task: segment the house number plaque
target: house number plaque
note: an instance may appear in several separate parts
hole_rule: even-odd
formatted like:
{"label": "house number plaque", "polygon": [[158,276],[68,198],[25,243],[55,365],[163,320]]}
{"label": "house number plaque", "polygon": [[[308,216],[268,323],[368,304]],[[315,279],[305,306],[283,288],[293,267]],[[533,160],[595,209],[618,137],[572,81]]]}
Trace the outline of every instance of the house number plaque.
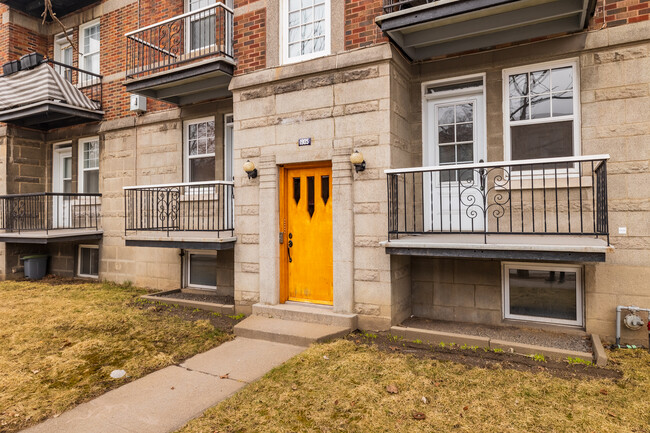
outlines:
{"label": "house number plaque", "polygon": [[298,141],[298,145],[301,146],[310,146],[311,144],[311,138],[300,138]]}

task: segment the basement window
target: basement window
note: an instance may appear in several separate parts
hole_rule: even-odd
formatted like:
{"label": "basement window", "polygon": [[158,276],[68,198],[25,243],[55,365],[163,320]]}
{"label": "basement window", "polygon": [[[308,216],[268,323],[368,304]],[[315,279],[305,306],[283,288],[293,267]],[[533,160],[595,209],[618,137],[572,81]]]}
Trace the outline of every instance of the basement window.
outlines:
{"label": "basement window", "polygon": [[78,269],[77,273],[79,277],[98,278],[99,258],[99,245],[80,245],[78,252]]}
{"label": "basement window", "polygon": [[217,277],[216,260],[216,252],[200,252],[186,251],[186,275],[187,287],[202,289],[215,290],[217,285],[216,281]]}
{"label": "basement window", "polygon": [[503,300],[504,318],[564,325],[583,326],[583,304],[582,267],[573,265],[563,265],[519,263],[504,263],[503,268]]}

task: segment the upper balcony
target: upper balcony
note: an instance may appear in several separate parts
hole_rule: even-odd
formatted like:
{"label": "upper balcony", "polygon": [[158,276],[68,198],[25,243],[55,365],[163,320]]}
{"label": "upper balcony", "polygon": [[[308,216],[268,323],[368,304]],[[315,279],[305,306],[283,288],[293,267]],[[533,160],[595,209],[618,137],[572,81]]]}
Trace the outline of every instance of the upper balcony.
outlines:
{"label": "upper balcony", "polygon": [[200,102],[230,96],[228,86],[234,72],[233,47],[233,9],[220,2],[215,4],[180,15],[126,34],[127,43],[126,90],[138,94],[178,105]]}
{"label": "upper balcony", "polygon": [[101,193],[32,193],[30,194],[16,194],[0,196],[0,242],[39,244],[46,244],[56,242],[63,242],[101,239],[103,232],[101,228]]}
{"label": "upper balcony", "polygon": [[130,246],[180,248],[187,249],[220,250],[233,248],[236,240],[234,236],[234,183],[230,181],[212,181],[157,185],[133,186],[124,188],[125,212],[125,245]]}
{"label": "upper balcony", "polygon": [[26,69],[0,76],[0,121],[36,129],[45,130],[83,123],[102,120],[104,113],[102,109],[102,76],[68,65],[50,60],[40,62],[38,54],[31,54],[36,60]]}
{"label": "upper balcony", "polygon": [[449,165],[388,170],[388,241],[382,243],[390,254],[431,256],[438,257],[469,257],[494,259],[602,262],[609,248],[607,185],[607,155],[589,156]]}
{"label": "upper balcony", "polygon": [[585,29],[595,8],[596,0],[384,0],[383,15],[376,18],[377,25],[413,60],[424,60],[430,58],[475,50],[562,33],[579,31]]}

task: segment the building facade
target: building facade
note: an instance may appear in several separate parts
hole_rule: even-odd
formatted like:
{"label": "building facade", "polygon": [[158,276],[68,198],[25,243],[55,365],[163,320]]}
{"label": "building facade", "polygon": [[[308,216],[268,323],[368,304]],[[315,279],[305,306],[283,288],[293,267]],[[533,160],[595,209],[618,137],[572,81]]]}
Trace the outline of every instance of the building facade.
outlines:
{"label": "building facade", "polygon": [[[650,124],[647,118],[650,96],[650,8],[643,0],[547,1],[289,0],[273,1],[113,0],[53,2],[60,21],[41,22],[39,9],[8,0],[0,2],[0,60],[5,64],[33,51],[44,54],[51,62],[0,77],[10,99],[14,90],[18,103],[0,101],[0,171],[3,205],[0,270],[5,279],[22,278],[21,256],[48,254],[51,274],[105,279],[158,289],[208,290],[231,299],[236,311],[250,314],[314,304],[353,319],[360,329],[387,329],[413,316],[438,320],[528,327],[597,334],[611,342],[615,337],[617,305],[650,308]],[[623,328],[623,341],[645,343],[646,335]],[[48,73],[49,93],[33,83]]]}

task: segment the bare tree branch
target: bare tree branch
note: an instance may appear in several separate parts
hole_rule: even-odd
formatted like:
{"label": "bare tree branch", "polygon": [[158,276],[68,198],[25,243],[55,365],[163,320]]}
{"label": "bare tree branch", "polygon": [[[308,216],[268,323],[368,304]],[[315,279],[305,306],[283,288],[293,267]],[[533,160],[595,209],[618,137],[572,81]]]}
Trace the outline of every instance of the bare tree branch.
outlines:
{"label": "bare tree branch", "polygon": [[68,32],[68,30],[62,22],[58,18],[53,10],[51,0],[44,0],[44,10],[41,15],[43,19],[42,20],[42,25],[46,22],[48,15],[52,18],[52,20],[59,24],[63,31],[66,39],[74,51],[79,52],[76,47]]}

